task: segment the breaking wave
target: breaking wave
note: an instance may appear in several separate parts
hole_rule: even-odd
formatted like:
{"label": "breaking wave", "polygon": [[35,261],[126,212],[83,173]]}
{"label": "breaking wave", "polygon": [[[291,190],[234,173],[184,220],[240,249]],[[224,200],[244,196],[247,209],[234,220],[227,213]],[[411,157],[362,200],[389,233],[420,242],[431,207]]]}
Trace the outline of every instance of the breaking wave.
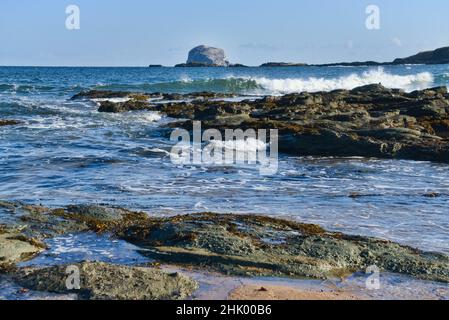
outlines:
{"label": "breaking wave", "polygon": [[278,79],[265,77],[229,77],[218,79],[203,79],[199,80],[183,79],[171,82],[148,84],[122,84],[100,85],[94,89],[113,90],[123,90],[153,92],[185,93],[206,91],[213,92],[259,95],[275,95],[308,91],[306,92],[330,91],[338,89],[352,89],[356,87],[371,84],[381,84],[389,88],[397,88],[409,91],[428,88],[434,84],[434,78],[431,73],[427,72],[405,75],[398,75],[386,72],[383,68],[377,68],[366,71],[362,73],[354,73],[333,78],[329,77],[311,77],[289,78]]}
{"label": "breaking wave", "polygon": [[318,78],[314,77],[290,79],[277,79],[259,78],[255,80],[260,86],[272,93],[277,94],[282,94],[307,91],[307,92],[330,91],[338,89],[352,89],[356,87],[371,84],[381,84],[389,88],[398,88],[410,91],[427,88],[433,84],[434,80],[433,76],[430,72],[425,72],[409,75],[396,75],[385,72],[382,67],[359,74],[354,73],[336,78]]}
{"label": "breaking wave", "polygon": [[119,84],[103,85],[95,87],[95,89],[108,90],[125,90],[138,91],[153,92],[176,93],[182,93],[201,92],[205,91],[209,92],[228,93],[243,93],[263,89],[254,79],[229,77],[221,79],[206,79],[198,80],[182,79],[177,81],[161,83],[147,84],[133,84],[125,85]]}

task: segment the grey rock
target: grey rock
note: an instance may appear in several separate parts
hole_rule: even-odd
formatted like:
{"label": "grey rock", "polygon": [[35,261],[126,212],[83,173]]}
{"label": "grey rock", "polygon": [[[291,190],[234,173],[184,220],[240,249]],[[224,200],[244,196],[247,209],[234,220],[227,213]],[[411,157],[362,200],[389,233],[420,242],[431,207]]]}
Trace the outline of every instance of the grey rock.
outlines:
{"label": "grey rock", "polygon": [[[218,129],[223,132],[227,129],[248,129],[259,128],[279,130],[279,151],[298,156],[355,156],[417,160],[422,161],[449,162],[449,99],[446,87],[440,87],[406,93],[402,90],[386,88],[380,84],[371,84],[348,90],[336,90],[331,92],[295,93],[279,97],[267,97],[255,100],[233,101],[222,100],[223,96],[212,93],[202,93],[182,95],[163,95],[158,103],[151,101],[143,101],[135,98],[125,103],[103,102],[98,110],[105,112],[121,112],[137,110],[153,110],[172,118],[180,119],[179,123],[169,123],[168,127],[192,130],[192,121],[202,121],[202,129]],[[109,95],[110,93],[91,92],[82,94],[89,96]]]}
{"label": "grey rock", "polygon": [[198,287],[197,283],[189,278],[178,273],[170,274],[158,269],[150,268],[121,266],[102,263],[91,263],[85,262],[76,265],[80,272],[80,290],[68,290],[66,286],[67,273],[66,272],[67,266],[56,266],[42,269],[32,268],[26,268],[21,270],[14,276],[17,283],[26,288],[38,291],[66,294],[67,293],[77,293],[80,299],[93,300],[171,300],[184,299],[191,295]]}
{"label": "grey rock", "polygon": [[422,251],[395,243],[372,238],[347,235],[327,231],[318,226],[254,215],[222,215],[210,213],[204,213],[163,219],[153,224],[139,225],[117,236],[145,249],[141,253],[153,259],[170,264],[178,264],[189,267],[200,267],[228,274],[250,276],[285,276],[318,278],[322,279],[331,278],[337,275],[348,275],[356,271],[364,271],[369,266],[374,264],[385,271],[406,274],[420,279],[449,282],[449,259],[446,255]]}
{"label": "grey rock", "polygon": [[18,230],[4,229],[0,229],[0,266],[12,264],[30,259],[44,250],[44,245],[36,240],[29,238],[25,236]]}
{"label": "grey rock", "polygon": [[227,62],[224,50],[222,49],[221,49],[203,45],[196,47],[190,51],[188,57],[187,64],[196,64],[210,66],[228,66],[229,63]]}
{"label": "grey rock", "polygon": [[[64,224],[59,229],[65,226],[69,220],[93,231],[106,233],[140,247],[140,253],[160,263],[181,265],[190,268],[198,268],[229,274],[251,276],[278,276],[307,277],[323,279],[349,275],[375,264],[383,271],[406,274],[421,279],[449,283],[449,257],[443,254],[426,252],[388,241],[327,231],[319,226],[255,215],[225,215],[206,213],[160,218],[124,209],[85,205],[56,209],[50,214],[60,216],[52,224]],[[191,295],[197,288],[197,284],[187,277],[177,274],[169,274],[155,268],[129,267],[98,263],[78,263],[81,279],[81,291],[76,292],[81,299],[182,299]],[[28,268],[6,270],[20,286],[33,290],[60,293],[73,293],[65,287],[66,266],[55,266],[46,269]],[[38,244],[9,229],[3,229],[3,237],[6,241],[8,249],[3,251],[10,261],[20,261],[36,254],[41,250]],[[409,152],[406,146],[397,143],[392,145],[383,144],[382,149]],[[45,215],[45,208],[28,206],[29,214]],[[25,256],[17,256],[18,249],[24,252]],[[7,207],[16,206],[12,203],[5,203]],[[331,133],[327,133],[327,139],[332,140]],[[11,246],[8,241],[18,241]]]}

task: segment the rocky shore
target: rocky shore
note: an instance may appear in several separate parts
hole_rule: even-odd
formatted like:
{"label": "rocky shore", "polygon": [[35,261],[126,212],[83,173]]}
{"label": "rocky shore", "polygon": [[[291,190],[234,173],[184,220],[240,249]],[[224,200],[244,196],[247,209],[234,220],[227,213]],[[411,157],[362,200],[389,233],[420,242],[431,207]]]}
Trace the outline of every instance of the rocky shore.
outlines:
{"label": "rocky shore", "polygon": [[[384,272],[447,284],[449,280],[449,257],[443,254],[423,251],[386,240],[328,231],[319,226],[264,216],[252,215],[201,213],[168,217],[157,217],[145,212],[136,212],[121,208],[102,205],[75,205],[59,208],[52,208],[15,202],[0,201],[1,222],[0,227],[0,278],[6,278],[25,290],[75,295],[79,299],[179,299],[194,298],[199,286],[198,281],[185,272],[171,272],[159,266],[171,266],[184,270],[204,271],[236,277],[284,277],[298,279],[344,279],[356,273],[364,273],[367,268],[374,265]],[[177,94],[101,91],[80,92],[72,100],[86,99],[98,103],[98,111],[116,113],[124,112],[155,111],[174,119],[166,125],[166,129],[179,128],[192,129],[193,121],[202,121],[202,129],[279,129],[279,151],[298,156],[355,156],[449,162],[449,95],[445,86],[407,93],[397,89],[389,89],[377,84],[352,89],[327,92],[303,93],[255,98],[209,92]],[[61,236],[94,233],[109,239],[119,240],[137,247],[139,254],[153,262],[133,265],[123,265],[92,261],[78,261],[74,264],[82,274],[81,290],[69,290],[65,284],[67,265],[65,261],[44,267],[32,267],[21,264],[49,252],[48,241]],[[359,299],[357,295],[341,292],[322,293],[288,290],[274,286],[261,288],[253,285],[236,288],[230,298]],[[3,126],[18,124],[9,120],[0,122]],[[439,197],[438,193],[427,193],[425,197]]]}
{"label": "rocky shore", "polygon": [[123,92],[97,91],[82,92],[72,99],[88,99],[129,98],[126,102],[101,101],[99,108],[99,112],[122,112],[142,110],[156,111],[180,121],[169,126],[192,130],[192,121],[202,121],[202,129],[214,128],[219,130],[232,129],[279,129],[279,151],[298,156],[353,156],[445,162],[449,162],[449,95],[445,86],[407,93],[398,89],[388,89],[377,83],[349,90],[338,90],[330,92],[304,93],[291,94],[283,96],[268,96],[261,99],[237,101],[225,101],[234,95],[209,93],[205,92],[185,95],[155,93],[151,94]]}
{"label": "rocky shore", "polygon": [[[185,275],[168,273],[157,268],[159,263],[240,276],[280,276],[298,278],[305,277],[319,279],[343,278],[355,272],[362,271],[374,264],[383,271],[408,275],[420,279],[437,281],[445,283],[449,282],[449,257],[442,254],[426,252],[388,241],[327,231],[319,226],[261,216],[205,213],[164,218],[154,217],[144,212],[134,212],[121,208],[93,205],[80,205],[54,209],[18,203],[1,202],[0,209],[9,216],[8,222],[2,225],[0,232],[0,272],[28,290],[62,293],[76,293],[80,299],[181,299],[191,296],[198,287],[196,282]],[[82,276],[81,291],[67,289],[65,283],[67,266],[62,265],[42,268],[16,266],[18,262],[29,260],[46,250],[45,241],[56,236],[80,232],[94,232],[129,242],[141,249],[140,253],[156,261],[150,265],[124,266],[92,262],[81,262],[77,264]]]}

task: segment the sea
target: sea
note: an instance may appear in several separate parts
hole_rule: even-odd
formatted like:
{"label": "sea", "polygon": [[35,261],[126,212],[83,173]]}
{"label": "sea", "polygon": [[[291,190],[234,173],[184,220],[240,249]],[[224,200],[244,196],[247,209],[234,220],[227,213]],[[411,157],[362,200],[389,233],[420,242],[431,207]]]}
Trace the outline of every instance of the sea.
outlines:
{"label": "sea", "polygon": [[[173,164],[169,155],[173,143],[166,135],[166,125],[176,120],[154,112],[131,112],[119,114],[98,113],[98,102],[69,100],[82,90],[120,90],[144,92],[186,93],[204,91],[231,93],[244,97],[259,97],[307,91],[311,92],[348,89],[367,84],[380,83],[387,87],[410,91],[449,84],[449,65],[405,65],[401,66],[367,67],[202,68],[142,68],[16,67],[0,67],[0,119],[21,121],[19,125],[0,127],[0,200],[15,201],[54,207],[76,204],[104,204],[142,211],[154,216],[162,216],[203,212],[259,214],[319,224],[330,230],[391,240],[421,249],[449,254],[449,165],[440,163],[360,158],[307,157],[279,154],[279,172],[270,176],[263,176],[251,165],[210,166]],[[60,255],[76,245],[76,241],[67,241],[64,237],[57,245]],[[98,250],[109,250],[110,243],[105,241],[94,244]],[[0,224],[6,219],[5,212],[0,211]],[[440,197],[425,197],[430,193],[437,193]],[[115,248],[109,253],[119,255]]]}

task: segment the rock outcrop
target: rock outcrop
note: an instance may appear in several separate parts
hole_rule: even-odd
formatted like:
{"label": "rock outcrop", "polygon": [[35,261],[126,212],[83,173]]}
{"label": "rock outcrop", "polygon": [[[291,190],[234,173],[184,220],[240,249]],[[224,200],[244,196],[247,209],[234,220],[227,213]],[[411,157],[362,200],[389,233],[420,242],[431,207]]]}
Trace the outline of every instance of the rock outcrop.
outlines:
{"label": "rock outcrop", "polygon": [[406,274],[422,279],[449,282],[449,258],[442,254],[425,252],[391,242],[372,238],[352,236],[327,231],[318,226],[254,215],[223,215],[204,213],[164,219],[157,222],[140,224],[117,233],[119,237],[145,249],[142,254],[162,262],[207,268],[227,274],[247,276],[282,276],[307,277],[323,279],[348,276],[354,272],[365,271],[368,266],[376,265],[383,271]]}
{"label": "rock outcrop", "polygon": [[[265,97],[261,99],[236,102],[217,99],[219,95],[212,93],[178,95],[179,102],[168,101],[163,103],[170,96],[162,95],[160,101],[148,100],[132,100],[120,103],[106,102],[100,106],[100,111],[109,112],[120,112],[132,110],[146,110],[157,111],[170,117],[189,120],[170,124],[170,126],[192,129],[192,120],[202,121],[202,129],[216,128],[221,130],[230,129],[278,129],[280,134],[279,151],[298,156],[356,156],[445,162],[449,162],[449,97],[446,86],[408,93],[397,89],[387,89],[380,85],[369,85],[349,90],[339,90],[328,92],[290,94],[280,97]],[[114,94],[105,91],[104,96]],[[98,96],[98,91],[92,94]],[[83,93],[88,97],[90,93]]]}
{"label": "rock outcrop", "polygon": [[230,64],[226,61],[226,56],[224,50],[222,49],[202,45],[197,47],[196,47],[189,52],[188,58],[187,62],[185,66],[203,66],[220,67],[224,67]]}
{"label": "rock outcrop", "polygon": [[[95,232],[109,234],[115,239],[122,239],[141,248],[141,252],[156,262],[216,271],[228,274],[250,276],[258,275],[269,276],[309,277],[322,279],[346,276],[358,271],[365,271],[368,266],[376,265],[383,271],[409,275],[421,279],[449,282],[449,257],[443,254],[426,252],[385,240],[326,231],[318,225],[306,224],[290,220],[283,220],[264,216],[204,213],[162,218],[152,217],[144,213],[118,208],[93,205],[73,206],[56,209],[10,204],[22,213],[21,222],[28,225],[33,219],[36,231],[44,232],[47,227],[59,229],[74,224]],[[90,299],[171,299],[187,297],[196,289],[196,283],[181,275],[171,275],[151,268],[116,266],[99,263],[79,263],[78,267],[82,274],[81,298]],[[14,279],[25,288],[62,293],[68,292],[65,286],[65,266],[42,269],[28,268],[10,271]],[[40,228],[36,228],[38,221],[42,221]],[[44,224],[49,219],[54,223]]]}
{"label": "rock outcrop", "polygon": [[445,47],[430,51],[422,52],[412,56],[405,58],[400,59],[396,59],[392,64],[431,64],[429,65],[436,64],[449,64],[449,47]]}
{"label": "rock outcrop", "polygon": [[198,289],[198,284],[194,281],[187,277],[178,273],[174,273],[170,274],[155,268],[121,266],[103,263],[96,263],[85,262],[74,265],[70,265],[70,267],[77,267],[80,275],[80,290],[69,290],[66,285],[67,273],[66,271],[68,266],[55,266],[41,269],[37,268],[24,268],[14,275],[14,280],[23,287],[32,290],[64,294],[73,293],[77,294],[79,299],[92,300],[169,300],[185,299],[190,296],[194,291]]}
{"label": "rock outcrop", "polygon": [[8,126],[17,125],[21,123],[19,121],[11,120],[4,120],[0,119],[0,127],[3,126]]}
{"label": "rock outcrop", "polygon": [[294,67],[303,66],[307,66],[307,64],[301,63],[295,63],[277,62],[269,62],[263,64],[259,66],[262,67]]}

